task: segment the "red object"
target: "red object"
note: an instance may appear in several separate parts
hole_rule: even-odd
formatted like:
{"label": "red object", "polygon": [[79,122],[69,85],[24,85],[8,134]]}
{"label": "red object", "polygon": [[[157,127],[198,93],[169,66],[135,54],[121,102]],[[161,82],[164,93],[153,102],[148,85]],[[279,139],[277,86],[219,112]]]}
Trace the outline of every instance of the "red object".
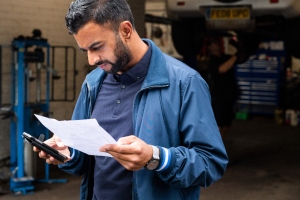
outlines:
{"label": "red object", "polygon": [[270,3],[278,3],[280,1],[278,0],[270,0]]}
{"label": "red object", "polygon": [[184,1],[181,1],[177,2],[177,5],[180,6],[184,6],[185,4],[185,2]]}

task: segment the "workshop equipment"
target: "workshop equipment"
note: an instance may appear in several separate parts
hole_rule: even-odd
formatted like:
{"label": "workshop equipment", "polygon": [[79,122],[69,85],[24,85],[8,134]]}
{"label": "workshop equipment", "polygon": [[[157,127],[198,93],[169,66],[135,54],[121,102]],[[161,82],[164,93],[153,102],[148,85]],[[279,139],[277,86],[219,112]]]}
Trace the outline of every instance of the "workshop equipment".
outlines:
{"label": "workshop equipment", "polygon": [[[65,183],[66,179],[49,179],[49,165],[45,163],[45,176],[42,180],[35,177],[35,172],[37,169],[37,155],[32,150],[32,146],[28,143],[24,142],[22,135],[24,131],[29,132],[32,136],[37,137],[43,133],[49,139],[49,132],[37,119],[34,114],[50,117],[51,113],[49,110],[50,104],[50,100],[56,100],[50,95],[55,92],[51,88],[55,80],[61,78],[50,64],[55,62],[50,63],[50,56],[51,48],[46,39],[42,38],[40,30],[33,30],[33,37],[24,37],[20,36],[12,41],[12,70],[11,91],[12,113],[10,125],[10,149],[11,173],[10,188],[12,192],[25,194],[34,191],[34,182],[56,182]],[[73,96],[75,96],[75,62],[74,60],[73,85]],[[73,98],[64,97],[63,101],[73,101]],[[65,80],[67,85],[69,80]],[[75,58],[75,51],[73,57]],[[67,49],[69,47],[63,47]]]}
{"label": "workshop equipment", "polygon": [[285,51],[284,46],[284,42],[280,40],[272,41],[263,41],[260,45],[260,47],[254,55],[249,58],[252,58],[243,63],[237,65],[235,69],[236,73],[237,84],[239,89],[236,105],[237,112],[241,112],[249,114],[270,115],[270,116],[274,115],[276,109],[280,108],[281,105],[280,98],[281,87],[283,79],[282,74],[282,70],[284,66]]}

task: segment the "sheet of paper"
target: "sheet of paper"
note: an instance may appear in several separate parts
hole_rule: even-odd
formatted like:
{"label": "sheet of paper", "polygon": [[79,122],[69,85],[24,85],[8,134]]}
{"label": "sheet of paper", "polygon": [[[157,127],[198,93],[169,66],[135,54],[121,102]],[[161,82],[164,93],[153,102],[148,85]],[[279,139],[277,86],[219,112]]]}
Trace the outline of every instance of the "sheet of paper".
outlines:
{"label": "sheet of paper", "polygon": [[106,156],[112,157],[107,153],[98,151],[100,147],[106,144],[112,144],[116,143],[113,137],[104,130],[98,123],[96,119],[74,120],[60,121],[52,119],[38,115],[35,115],[40,122],[53,133],[59,137],[65,145],[73,148],[85,153],[89,155]]}

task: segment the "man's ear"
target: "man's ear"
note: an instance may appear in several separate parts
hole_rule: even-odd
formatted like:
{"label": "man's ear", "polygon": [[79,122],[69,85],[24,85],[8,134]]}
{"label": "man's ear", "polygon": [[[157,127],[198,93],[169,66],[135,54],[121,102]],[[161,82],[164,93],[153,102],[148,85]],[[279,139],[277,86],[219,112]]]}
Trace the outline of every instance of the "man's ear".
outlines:
{"label": "man's ear", "polygon": [[126,40],[130,39],[132,34],[133,29],[132,24],[128,21],[124,21],[120,23],[119,30],[122,37]]}

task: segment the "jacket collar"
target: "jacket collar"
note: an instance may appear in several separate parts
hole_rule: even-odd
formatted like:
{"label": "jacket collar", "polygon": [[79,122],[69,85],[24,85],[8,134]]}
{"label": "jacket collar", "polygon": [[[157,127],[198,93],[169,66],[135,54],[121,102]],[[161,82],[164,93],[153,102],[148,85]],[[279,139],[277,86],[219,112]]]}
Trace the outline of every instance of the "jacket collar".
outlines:
{"label": "jacket collar", "polygon": [[144,39],[142,40],[146,41],[151,44],[152,52],[150,63],[150,64],[147,75],[144,82],[142,86],[142,90],[144,88],[163,85],[168,85],[169,83],[169,78],[167,69],[166,62],[164,55],[161,51],[155,44],[154,42],[148,39]]}
{"label": "jacket collar", "polygon": [[[155,44],[154,42],[148,39],[143,39],[143,41],[148,41],[146,42],[151,43],[152,53],[151,57],[150,64],[147,75],[143,83],[142,88],[142,89],[157,86],[162,86],[169,85],[169,78],[167,69],[166,62],[164,55],[161,51]],[[97,67],[97,68],[87,75],[86,80],[86,81],[90,88],[91,89],[100,85],[99,82],[102,82],[104,78],[105,78],[107,74],[101,69]]]}

